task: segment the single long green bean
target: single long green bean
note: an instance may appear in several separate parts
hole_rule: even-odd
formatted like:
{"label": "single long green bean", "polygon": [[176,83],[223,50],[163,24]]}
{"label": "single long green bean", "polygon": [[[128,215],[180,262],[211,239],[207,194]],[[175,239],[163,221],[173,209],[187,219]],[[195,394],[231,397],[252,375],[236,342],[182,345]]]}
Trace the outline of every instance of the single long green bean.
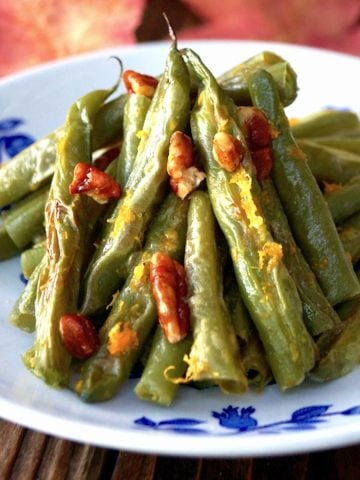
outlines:
{"label": "single long green bean", "polygon": [[360,156],[360,138],[354,137],[348,137],[340,135],[325,137],[315,137],[310,140],[317,144],[333,148],[355,154]]}
{"label": "single long green bean", "polygon": [[322,382],[332,380],[348,374],[356,365],[360,363],[360,308],[358,308],[351,316],[346,319],[332,331],[322,335],[317,343],[319,348],[320,357],[315,367],[310,374],[311,379]]}
{"label": "single long green bean", "polygon": [[331,213],[333,219],[336,224],[338,224],[344,221],[360,210],[360,177],[356,177],[349,181],[349,182],[333,192],[325,194],[325,198]]}
{"label": "single long green bean", "polygon": [[15,256],[19,254],[21,252],[20,251],[9,236],[7,231],[4,226],[2,222],[0,224],[0,261],[6,260]]}
{"label": "single long green bean", "polygon": [[39,263],[41,263],[42,259],[46,253],[45,242],[40,242],[35,244],[31,247],[21,253],[20,261],[21,265],[21,269],[25,278],[29,279],[32,273],[35,269]]}
{"label": "single long green bean", "polygon": [[9,318],[10,323],[20,329],[30,333],[34,331],[36,326],[35,304],[36,300],[38,282],[42,271],[46,266],[46,256],[43,256],[43,258],[33,271],[30,276],[27,284],[11,310]]}
{"label": "single long green bean", "polygon": [[123,139],[120,156],[117,165],[117,169],[116,178],[120,185],[125,185],[133,168],[137,153],[137,151],[140,141],[140,135],[144,124],[145,118],[151,102],[149,98],[139,94],[134,93],[129,95],[124,109],[123,130]]}
{"label": "single long green bean", "polygon": [[44,138],[34,143],[20,153],[10,161],[4,164],[0,170],[0,207],[4,206],[20,199],[27,194],[36,190],[49,181],[53,174],[56,155],[56,146],[58,142],[63,136],[64,132],[62,128],[59,128]]}
{"label": "single long green bean", "polygon": [[250,155],[246,151],[246,156],[235,172],[228,172],[219,165],[213,153],[213,138],[218,131],[226,131],[245,145],[244,139],[235,120],[235,107],[222,94],[214,78],[195,53],[187,50],[186,54],[196,73],[203,84],[191,116],[191,129],[195,144],[203,162],[207,175],[207,185],[214,212],[228,243],[238,284],[245,304],[254,322],[265,349],[268,361],[280,389],[290,388],[302,382],[306,372],[312,368],[315,360],[314,344],[303,323],[301,302],[294,283],[281,259],[281,246],[274,241],[261,211],[258,192],[259,187],[254,176]]}
{"label": "single long green bean", "polygon": [[254,327],[251,331],[247,341],[241,351],[242,355],[243,363],[248,380],[250,385],[261,391],[273,378],[270,366],[267,360],[265,351],[255,328]]}
{"label": "single long green bean", "polygon": [[81,308],[83,313],[92,314],[104,308],[109,302],[112,295],[126,277],[126,263],[133,252],[140,249],[147,226],[158,203],[162,200],[167,177],[167,160],[170,137],[174,131],[184,129],[189,118],[190,84],[186,66],[174,43],[170,49],[164,73],[161,78],[156,90],[146,117],[134,167],[126,184],[124,195],[119,201],[108,221],[96,251],[89,265],[84,278],[83,299]]}
{"label": "single long green bean", "polygon": [[37,191],[23,198],[14,204],[13,204],[11,208],[3,214],[3,223],[9,235],[18,248],[22,249],[28,245],[34,238],[44,231],[44,213],[45,205],[48,197],[49,189],[47,185]]}
{"label": "single long green bean", "polygon": [[[153,253],[160,251],[177,260],[182,258],[184,250],[187,220],[188,200],[182,201],[171,193],[164,201],[149,230],[143,252],[138,260],[133,266],[124,286],[116,297],[109,314],[100,332],[101,345],[99,351],[85,363],[82,373],[82,377],[77,391],[83,400],[91,402],[107,400],[115,395],[129,376],[155,324],[157,317],[157,311],[151,288],[149,276],[150,261]],[[123,350],[116,354],[111,354],[108,348],[109,339],[112,332],[126,328],[134,333],[138,342],[131,348]]]}
{"label": "single long green bean", "polygon": [[342,133],[355,132],[360,133],[360,122],[358,117],[355,112],[345,110],[325,109],[292,122],[291,129],[293,135],[297,138],[308,138],[324,136],[338,135]]}
{"label": "single long green bean", "polygon": [[250,72],[258,68],[263,68],[269,72],[273,77],[278,87],[281,98],[285,105],[290,105],[296,98],[298,89],[297,82],[297,76],[290,64],[281,57],[273,52],[269,51],[264,51],[248,59],[232,68],[218,77],[218,81],[227,94],[231,96],[235,102],[240,105],[251,105],[251,98],[248,86],[248,78]]}
{"label": "single long green bean", "polygon": [[224,276],[224,299],[228,309],[236,335],[245,342],[248,342],[252,329],[252,321],[243,301],[239,289],[232,266],[230,271],[228,268]]}
{"label": "single long green bean", "polygon": [[174,344],[170,343],[165,336],[160,326],[158,326],[153,339],[151,349],[142,374],[140,379],[136,385],[134,390],[138,398],[164,406],[170,406],[173,402],[180,384],[176,382],[172,382],[171,378],[178,378],[183,376],[187,367],[183,357],[189,353],[192,342],[192,338],[191,334],[187,335],[183,340]]}
{"label": "single long green bean", "polygon": [[52,386],[67,386],[69,379],[71,358],[62,341],[59,328],[61,315],[77,312],[78,295],[80,283],[80,276],[86,249],[86,235],[89,222],[88,217],[93,200],[81,195],[72,195],[69,190],[76,164],[80,162],[91,162],[92,147],[91,142],[92,121],[100,107],[118,85],[110,89],[94,91],[77,100],[69,109],[66,120],[65,133],[59,148],[59,154],[45,211],[46,241],[47,254],[45,267],[40,271],[35,308],[36,316],[36,337],[34,345],[23,357],[25,364],[30,371]]}
{"label": "single long green bean", "polygon": [[353,264],[355,265],[360,259],[360,211],[349,218],[338,227],[339,233],[340,238],[343,244],[344,248],[346,252],[351,258]]}
{"label": "single long green bean", "polygon": [[318,180],[340,183],[345,183],[349,181],[354,177],[360,175],[360,160],[359,156],[349,152],[324,145],[320,145],[314,142],[306,140],[301,140],[297,143],[306,156],[308,165],[313,173],[314,177]]}
{"label": "single long green bean", "polygon": [[252,75],[250,87],[254,105],[263,110],[277,134],[272,142],[272,147],[274,159],[272,174],[277,190],[297,242],[326,296],[333,305],[350,298],[360,292],[360,285],[350,262],[346,255],[338,235],[328,207],[312,173],[306,162],[305,156],[296,143],[290,130],[288,120],[280,101],[276,87],[271,76],[263,70],[259,70]]}
{"label": "single long green bean", "polygon": [[270,177],[261,182],[262,190],[261,195],[261,199],[265,214],[270,225],[274,237],[282,246],[285,263],[296,284],[303,305],[304,321],[307,328],[311,335],[315,336],[334,327],[339,322],[339,318],[322,291],[314,274],[303,256],[294,239],[284,211],[277,192]]}
{"label": "single long green bean", "polygon": [[184,263],[188,284],[188,299],[194,340],[187,361],[189,365],[186,376],[186,380],[203,381],[211,381],[220,386],[225,392],[242,393],[247,389],[247,382],[244,372],[234,328],[223,297],[222,277],[215,237],[215,221],[208,195],[204,192],[198,191],[191,194],[188,221],[188,229],[186,242]]}

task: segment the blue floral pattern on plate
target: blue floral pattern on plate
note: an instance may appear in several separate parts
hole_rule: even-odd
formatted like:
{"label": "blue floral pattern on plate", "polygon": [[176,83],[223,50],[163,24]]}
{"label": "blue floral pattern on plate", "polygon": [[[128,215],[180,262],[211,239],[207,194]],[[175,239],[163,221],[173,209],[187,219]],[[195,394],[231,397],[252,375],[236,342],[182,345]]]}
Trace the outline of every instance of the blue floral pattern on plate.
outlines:
{"label": "blue floral pattern on plate", "polygon": [[[328,417],[343,415],[347,416],[360,415],[360,404],[344,410],[330,412],[331,405],[316,405],[308,406],[295,410],[290,417],[279,421],[264,424],[260,424],[253,414],[257,411],[253,406],[241,407],[229,405],[220,412],[215,411],[211,412],[213,418],[217,418],[219,426],[227,430],[228,433],[235,433],[239,434],[254,431],[261,433],[268,433],[277,434],[283,431],[300,431],[316,429],[318,425],[326,422]],[[171,431],[177,433],[205,434],[209,433],[214,434],[212,430],[204,428],[208,422],[191,418],[175,418],[166,420],[162,420],[157,422],[144,416],[134,420],[135,425],[148,429]],[[223,434],[227,431],[223,430],[219,434]]]}
{"label": "blue floral pattern on plate", "polygon": [[20,118],[11,117],[6,119],[0,120],[0,164],[4,159],[4,157],[12,158],[22,150],[34,142],[34,138],[30,134],[20,133],[14,132],[18,127],[24,124],[24,120]]}

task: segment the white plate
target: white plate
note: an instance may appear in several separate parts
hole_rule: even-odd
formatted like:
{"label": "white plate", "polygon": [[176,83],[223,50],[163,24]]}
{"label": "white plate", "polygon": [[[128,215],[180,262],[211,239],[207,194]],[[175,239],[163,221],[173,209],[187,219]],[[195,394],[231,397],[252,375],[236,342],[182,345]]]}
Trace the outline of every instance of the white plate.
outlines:
{"label": "white plate", "polygon": [[[138,401],[133,392],[133,381],[129,381],[125,388],[114,400],[100,404],[84,404],[70,391],[51,389],[27,372],[21,361],[21,355],[32,344],[32,338],[10,326],[7,321],[8,314],[22,288],[19,261],[15,259],[0,264],[0,409],[2,417],[37,430],[78,441],[114,448],[151,453],[196,456],[255,456],[285,454],[342,446],[360,442],[360,367],[344,378],[322,385],[308,383],[287,393],[280,393],[275,386],[268,387],[263,394],[248,393],[241,397],[225,396],[215,389],[197,391],[188,387],[182,387],[173,408],[165,409]],[[167,52],[168,43],[154,43],[132,47],[102,51],[46,65],[0,81],[1,121],[16,117],[25,121],[13,131],[38,138],[63,123],[67,108],[76,98],[91,89],[107,87],[113,83],[118,71],[117,63],[108,59],[112,55],[121,56],[125,67],[156,75],[162,71]],[[348,107],[360,113],[358,86],[360,70],[360,60],[353,57],[320,50],[272,43],[231,41],[184,42],[179,45],[193,47],[216,74],[265,49],[273,50],[290,61],[297,72],[300,88],[298,99],[288,110],[292,115],[310,113],[326,106]]]}

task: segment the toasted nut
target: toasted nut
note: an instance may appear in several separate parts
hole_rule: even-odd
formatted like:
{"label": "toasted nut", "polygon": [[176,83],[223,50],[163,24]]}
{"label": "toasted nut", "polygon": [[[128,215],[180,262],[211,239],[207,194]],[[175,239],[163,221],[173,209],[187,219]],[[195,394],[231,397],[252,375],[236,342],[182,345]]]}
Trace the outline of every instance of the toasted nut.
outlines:
{"label": "toasted nut", "polygon": [[265,179],[270,173],[272,169],[273,162],[272,149],[268,147],[260,149],[251,152],[252,159],[256,169],[256,175],[258,180],[261,181]]}
{"label": "toasted nut", "polygon": [[180,178],[183,170],[193,165],[193,152],[192,141],[190,137],[180,131],[175,131],[172,135],[170,139],[169,152],[167,164],[167,171],[169,175],[173,178]]}
{"label": "toasted nut", "polygon": [[263,112],[259,109],[255,107],[238,107],[238,118],[241,127],[245,134],[249,148],[256,170],[257,179],[260,181],[265,179],[270,173],[273,165],[272,150],[272,142],[273,134],[271,126]]}
{"label": "toasted nut", "polygon": [[254,107],[238,107],[238,118],[246,136],[247,141],[250,150],[253,150],[271,146],[272,138],[272,131],[271,126],[261,109]]}
{"label": "toasted nut", "polygon": [[89,196],[97,202],[101,204],[106,203],[111,199],[115,199],[120,197],[122,192],[118,183],[108,174],[91,165],[83,163],[78,163],[75,167],[73,180],[69,188],[70,194],[84,194]]}
{"label": "toasted nut", "polygon": [[114,160],[117,158],[120,152],[120,148],[117,146],[106,150],[101,153],[93,162],[93,166],[103,171],[107,170],[106,169],[110,164]]}
{"label": "toasted nut", "polygon": [[206,176],[205,173],[197,169],[193,164],[193,151],[191,138],[179,130],[172,134],[170,139],[169,152],[167,164],[167,171],[170,177],[170,185],[175,194],[183,199],[190,193],[196,189]]}
{"label": "toasted nut", "polygon": [[182,265],[167,255],[161,252],[158,252],[152,255],[150,266],[150,278],[153,294],[157,307],[159,322],[163,330],[166,337],[170,343],[176,343],[185,337],[189,331],[190,325],[189,319],[190,315],[188,306],[186,302],[187,288],[185,269]]}
{"label": "toasted nut", "polygon": [[196,189],[199,185],[206,177],[205,173],[199,170],[194,165],[184,170],[180,178],[170,178],[170,185],[173,191],[179,198],[183,199]]}
{"label": "toasted nut", "polygon": [[136,72],[132,70],[125,70],[122,77],[126,88],[129,93],[133,93],[140,94],[149,98],[152,98],[158,83],[158,80],[154,77]]}
{"label": "toasted nut", "polygon": [[245,155],[245,149],[240,140],[226,132],[220,131],[215,134],[213,141],[213,151],[215,158],[219,164],[224,169],[229,172],[233,172],[237,169]]}
{"label": "toasted nut", "polygon": [[92,322],[85,316],[77,314],[66,314],[61,317],[60,320],[59,328],[62,341],[67,351],[74,357],[81,359],[86,359],[95,354],[99,347],[99,338],[96,330]]}

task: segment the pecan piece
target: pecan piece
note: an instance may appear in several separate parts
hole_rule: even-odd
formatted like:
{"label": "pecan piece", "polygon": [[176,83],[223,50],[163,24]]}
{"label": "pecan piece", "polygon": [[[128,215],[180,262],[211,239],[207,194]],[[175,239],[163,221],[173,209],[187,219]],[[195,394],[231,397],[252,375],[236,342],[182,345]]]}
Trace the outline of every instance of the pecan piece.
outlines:
{"label": "pecan piece", "polygon": [[239,123],[246,137],[247,143],[256,169],[257,179],[260,181],[265,179],[271,172],[273,162],[272,155],[272,142],[273,134],[271,126],[262,110],[255,107],[239,107],[237,111]]}
{"label": "pecan piece", "polygon": [[167,164],[167,169],[170,179],[170,186],[176,195],[183,199],[190,193],[196,189],[206,176],[204,172],[200,171],[197,167],[193,165],[193,152],[192,141],[190,137],[180,131],[175,131],[170,138],[169,152]]}
{"label": "pecan piece", "polygon": [[152,99],[159,80],[154,77],[148,75],[142,74],[132,70],[125,70],[122,77],[126,88],[129,93],[134,93],[142,95]]}
{"label": "pecan piece", "polygon": [[103,171],[107,170],[106,169],[112,162],[114,160],[118,157],[120,152],[120,148],[117,146],[108,149],[104,151],[99,155],[96,158],[93,162],[93,166]]}
{"label": "pecan piece", "polygon": [[102,171],[96,167],[85,163],[78,163],[75,167],[73,180],[69,188],[70,194],[85,194],[91,197],[97,202],[101,204],[106,203],[111,199],[115,199],[120,197],[122,192],[119,184],[108,174]]}
{"label": "pecan piece", "polygon": [[97,332],[92,322],[85,316],[77,314],[66,314],[62,316],[61,315],[59,327],[61,339],[67,351],[74,357],[81,359],[87,359],[97,352],[100,344]]}
{"label": "pecan piece", "polygon": [[251,152],[252,159],[256,169],[256,176],[259,181],[261,181],[268,177],[271,171],[273,163],[272,149],[268,147],[258,149]]}
{"label": "pecan piece", "polygon": [[229,172],[233,172],[237,169],[244,157],[245,153],[245,149],[243,145],[240,140],[228,133],[223,131],[220,131],[215,134],[213,141],[213,151],[215,158],[219,164],[224,169]]}
{"label": "pecan piece", "polygon": [[159,322],[163,330],[166,337],[170,343],[176,343],[186,336],[190,327],[190,315],[189,308],[186,302],[187,288],[185,269],[181,264],[167,255],[161,252],[153,253],[150,264],[150,278],[153,294],[157,307]]}

